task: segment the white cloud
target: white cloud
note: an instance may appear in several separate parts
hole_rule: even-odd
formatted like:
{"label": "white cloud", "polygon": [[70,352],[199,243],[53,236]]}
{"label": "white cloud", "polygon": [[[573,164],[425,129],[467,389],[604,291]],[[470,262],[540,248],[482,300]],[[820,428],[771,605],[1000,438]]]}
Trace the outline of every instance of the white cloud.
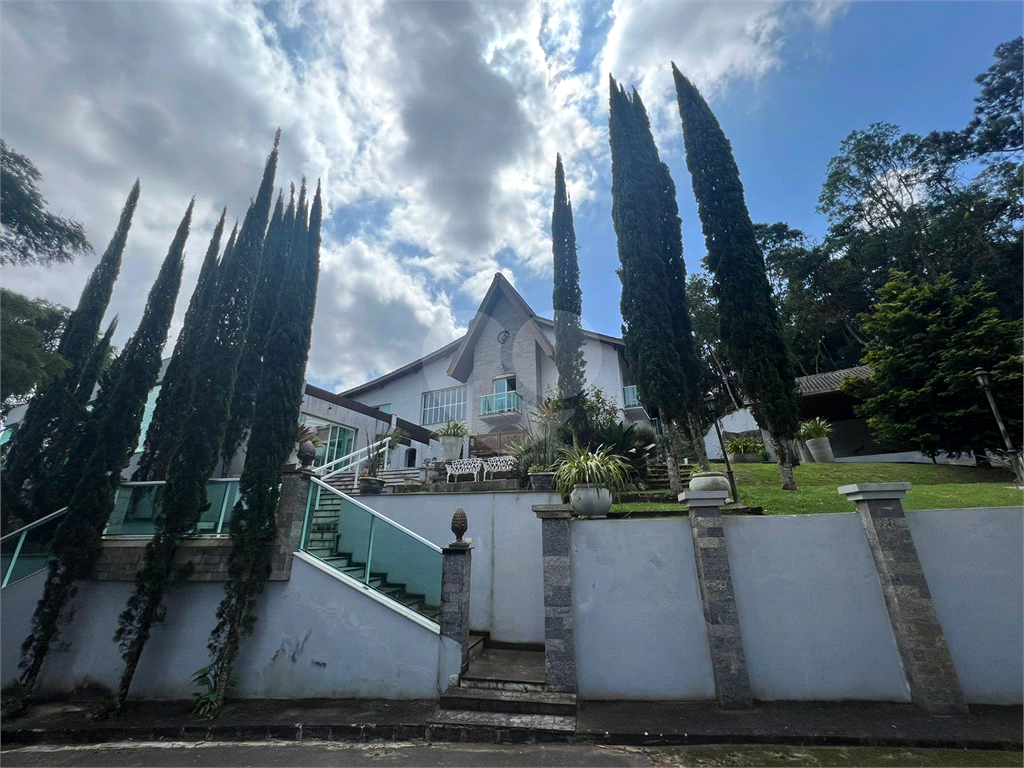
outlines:
{"label": "white cloud", "polygon": [[[790,17],[804,13],[826,23],[836,5],[820,2],[812,6],[660,3],[615,3],[606,41],[595,41],[591,8],[581,2],[523,3],[337,3],[324,0],[290,0],[271,7],[240,1],[196,3],[9,3],[4,5],[0,75],[4,96],[0,109],[5,140],[35,161],[44,175],[42,189],[54,209],[82,220],[97,251],[104,249],[132,181],[141,176],[142,196],[110,312],[121,313],[120,341],[135,328],[152,280],[190,197],[198,195],[177,324],[182,316],[215,220],[227,204],[230,222],[242,216],[255,189],[275,128],[283,129],[278,185],[306,176],[323,180],[327,220],[322,275],[309,375],[318,384],[347,386],[430,351],[461,333],[467,306],[482,296],[495,272],[536,276],[550,272],[549,222],[555,153],[561,152],[574,205],[607,204],[601,180],[607,176],[607,72],[641,88],[645,101],[672,105],[668,61],[673,58],[706,89],[778,67],[780,42]],[[17,268],[4,271],[4,286],[74,305],[96,257],[48,270]]]}

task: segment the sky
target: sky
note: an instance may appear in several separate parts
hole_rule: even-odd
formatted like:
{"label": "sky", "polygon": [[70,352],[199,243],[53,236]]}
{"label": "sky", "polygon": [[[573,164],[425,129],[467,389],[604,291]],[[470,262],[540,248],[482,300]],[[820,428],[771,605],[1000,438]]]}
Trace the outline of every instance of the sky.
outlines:
{"label": "sky", "polygon": [[702,90],[732,144],[754,222],[784,221],[818,239],[828,223],[815,209],[828,162],[850,132],[884,120],[912,132],[963,128],[971,117],[977,75],[989,67],[995,46],[1022,33],[1019,2],[646,2],[456,3],[289,0],[285,2],[5,2],[0,6],[0,137],[38,165],[49,209],[82,222],[95,251],[66,266],[5,268],[0,279],[4,287],[72,306],[111,236],[131,184],[141,178],[142,194],[107,317],[121,316],[116,343],[123,344],[141,318],[145,298],[189,199],[197,196],[183,285],[165,355],[170,353],[219,212],[227,205],[229,223],[244,216],[278,126],[283,130],[277,185],[322,180],[326,205],[319,289],[307,380],[337,392],[428,354],[463,333],[496,271],[504,273],[537,313],[551,317],[551,210],[555,157],[561,152],[574,209],[586,329],[620,336],[618,261],[611,214],[607,75],[638,89],[651,115],[656,142],[676,184],[687,269],[698,272],[705,250],[685,158],[670,69],[672,61]]}

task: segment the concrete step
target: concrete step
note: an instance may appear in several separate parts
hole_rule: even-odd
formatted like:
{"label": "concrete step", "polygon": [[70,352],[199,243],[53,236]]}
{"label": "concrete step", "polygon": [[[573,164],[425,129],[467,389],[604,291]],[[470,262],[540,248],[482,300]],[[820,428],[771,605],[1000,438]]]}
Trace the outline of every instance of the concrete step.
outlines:
{"label": "concrete step", "polygon": [[571,736],[576,731],[576,717],[572,716],[497,713],[461,710],[440,710],[431,718],[431,723],[436,725],[471,726],[499,729],[527,729]]}
{"label": "concrete step", "polygon": [[540,691],[511,691],[496,689],[467,688],[456,686],[448,689],[440,698],[440,707],[444,710],[458,710],[520,714],[575,716],[577,712],[576,695],[568,693],[556,693]]}

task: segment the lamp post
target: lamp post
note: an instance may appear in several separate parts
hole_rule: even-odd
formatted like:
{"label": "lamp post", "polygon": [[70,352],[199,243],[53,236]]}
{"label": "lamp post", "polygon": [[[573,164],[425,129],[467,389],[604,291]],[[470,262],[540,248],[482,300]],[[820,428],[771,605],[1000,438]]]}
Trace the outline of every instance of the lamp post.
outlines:
{"label": "lamp post", "polygon": [[727,474],[732,492],[733,502],[738,504],[740,500],[738,494],[733,471],[725,448],[718,417],[714,408],[716,400],[714,394],[709,394],[704,401],[713,418],[716,434],[720,443],[720,447],[726,466]]}
{"label": "lamp post", "polygon": [[990,373],[979,367],[972,372],[972,376],[980,388],[984,391],[997,423],[1011,460],[1018,482],[1024,485],[1024,470],[1021,466],[1021,458],[1015,449],[997,406],[992,391]]}

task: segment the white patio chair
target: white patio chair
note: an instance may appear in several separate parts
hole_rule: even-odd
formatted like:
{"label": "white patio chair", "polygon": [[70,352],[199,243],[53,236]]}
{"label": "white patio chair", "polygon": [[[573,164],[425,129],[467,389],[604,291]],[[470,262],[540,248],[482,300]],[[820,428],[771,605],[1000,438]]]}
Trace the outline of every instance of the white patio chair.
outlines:
{"label": "white patio chair", "polygon": [[453,478],[457,479],[460,475],[468,474],[472,474],[475,482],[483,467],[483,460],[476,458],[470,458],[468,459],[458,459],[447,464],[447,475],[446,482],[451,482]]}
{"label": "white patio chair", "polygon": [[511,472],[517,467],[517,460],[514,456],[501,455],[486,459],[483,468],[483,474],[485,481],[490,474],[491,478],[496,472]]}

